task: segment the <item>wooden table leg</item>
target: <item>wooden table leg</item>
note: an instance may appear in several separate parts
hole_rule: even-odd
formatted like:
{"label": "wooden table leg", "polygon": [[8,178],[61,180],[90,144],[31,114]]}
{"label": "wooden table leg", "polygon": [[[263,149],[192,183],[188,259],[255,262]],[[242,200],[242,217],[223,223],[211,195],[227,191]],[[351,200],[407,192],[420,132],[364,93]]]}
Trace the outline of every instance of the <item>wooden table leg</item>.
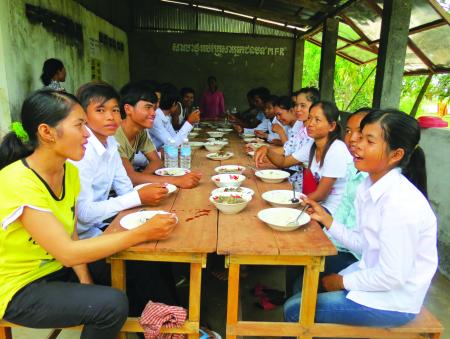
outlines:
{"label": "wooden table leg", "polygon": [[[198,327],[199,325],[200,315],[201,295],[202,263],[190,263],[190,277],[189,300],[189,321],[198,323]],[[190,339],[199,339],[199,334],[198,332],[195,334],[189,334],[188,337]]]}
{"label": "wooden table leg", "polygon": [[228,325],[237,325],[238,317],[239,293],[239,280],[240,264],[231,263],[229,264],[228,281],[228,286],[227,309],[227,332],[226,339],[236,339],[236,335],[228,335]]}
{"label": "wooden table leg", "polygon": [[[121,259],[111,259],[111,276],[112,282],[111,280],[112,287],[119,289],[123,291],[126,291],[126,278],[125,261]],[[126,333],[124,332],[120,332],[118,336],[118,339],[126,339]]]}
{"label": "wooden table leg", "polygon": [[[318,284],[319,280],[320,266],[316,265],[307,265],[304,269],[303,283],[302,292],[302,296],[300,308],[300,312],[299,321],[302,326],[308,327],[314,324],[317,296]],[[311,336],[301,336],[300,339],[311,339]]]}

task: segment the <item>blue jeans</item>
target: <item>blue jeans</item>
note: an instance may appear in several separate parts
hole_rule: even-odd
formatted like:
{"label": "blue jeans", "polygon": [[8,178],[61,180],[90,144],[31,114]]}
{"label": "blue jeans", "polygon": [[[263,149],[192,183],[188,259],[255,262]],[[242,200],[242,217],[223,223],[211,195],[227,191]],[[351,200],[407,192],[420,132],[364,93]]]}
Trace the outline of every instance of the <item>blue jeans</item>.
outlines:
{"label": "blue jeans", "polygon": [[[404,324],[415,318],[415,314],[392,311],[388,311],[380,310],[364,306],[346,298],[348,291],[344,291],[327,292],[318,294],[317,304],[316,309],[315,322],[320,323],[332,323],[361,326],[388,327],[396,327]],[[284,305],[284,317],[286,322],[298,322],[299,316],[299,310],[301,299],[301,293],[298,293],[286,301]]]}

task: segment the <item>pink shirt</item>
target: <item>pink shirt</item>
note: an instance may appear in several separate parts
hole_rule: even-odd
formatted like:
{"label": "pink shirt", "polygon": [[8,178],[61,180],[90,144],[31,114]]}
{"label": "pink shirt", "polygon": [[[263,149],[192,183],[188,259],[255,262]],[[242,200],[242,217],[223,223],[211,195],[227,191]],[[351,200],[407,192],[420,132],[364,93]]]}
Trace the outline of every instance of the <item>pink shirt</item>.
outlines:
{"label": "pink shirt", "polygon": [[212,92],[207,89],[203,94],[201,102],[200,109],[204,118],[209,119],[218,118],[220,114],[224,112],[225,108],[224,107],[224,101],[223,92],[219,91]]}

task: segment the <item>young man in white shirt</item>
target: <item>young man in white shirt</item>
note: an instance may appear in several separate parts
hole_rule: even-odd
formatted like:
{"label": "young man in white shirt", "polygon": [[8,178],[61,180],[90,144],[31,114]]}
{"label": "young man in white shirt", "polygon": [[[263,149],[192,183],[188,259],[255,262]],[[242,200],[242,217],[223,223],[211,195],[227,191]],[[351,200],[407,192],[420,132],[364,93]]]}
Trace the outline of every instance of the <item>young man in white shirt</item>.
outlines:
{"label": "young man in white shirt", "polygon": [[[77,201],[78,231],[80,239],[95,237],[101,234],[101,229],[107,224],[103,221],[110,218],[123,210],[143,204],[157,206],[163,198],[167,196],[168,191],[163,184],[154,184],[145,186],[137,191],[133,189],[133,185],[124,168],[118,150],[118,144],[113,136],[120,124],[119,96],[111,86],[105,84],[89,83],[80,88],[78,96],[87,113],[87,127],[90,134],[83,159],[74,163],[78,167],[81,186],[81,191]],[[110,190],[113,189],[118,196],[109,198]]]}
{"label": "young man in white shirt", "polygon": [[[113,136],[120,124],[119,94],[112,87],[104,83],[89,83],[82,86],[78,91],[77,96],[87,114],[87,126],[90,133],[84,158],[74,164],[78,167],[81,187],[77,202],[77,231],[80,239],[94,238],[102,234],[102,228],[107,224],[104,220],[110,218],[123,210],[143,204],[155,206],[159,204],[161,200],[167,196],[168,191],[163,184],[151,184],[143,187],[137,191],[133,190],[133,186],[123,166],[118,150],[118,144]],[[130,314],[136,316],[141,313],[149,299],[170,303],[175,303],[174,285],[170,276],[170,267],[163,267],[159,264],[130,262],[126,264],[129,272],[127,283],[127,293],[130,299]],[[95,283],[105,285],[111,285],[110,267],[104,259],[88,264],[90,274]],[[108,197],[111,189],[115,190],[117,197]],[[160,275],[161,270],[165,272],[164,278]]]}
{"label": "young man in white shirt", "polygon": [[175,89],[170,86],[166,86],[166,88],[163,88],[161,94],[161,98],[158,109],[156,109],[156,117],[153,126],[148,131],[157,150],[161,149],[163,145],[167,144],[170,140],[174,140],[177,146],[181,145],[192,129],[193,129],[194,125],[200,121],[200,111],[196,110],[187,116],[186,120],[177,133],[174,129],[172,123],[172,115],[176,113],[178,108],[178,94]]}

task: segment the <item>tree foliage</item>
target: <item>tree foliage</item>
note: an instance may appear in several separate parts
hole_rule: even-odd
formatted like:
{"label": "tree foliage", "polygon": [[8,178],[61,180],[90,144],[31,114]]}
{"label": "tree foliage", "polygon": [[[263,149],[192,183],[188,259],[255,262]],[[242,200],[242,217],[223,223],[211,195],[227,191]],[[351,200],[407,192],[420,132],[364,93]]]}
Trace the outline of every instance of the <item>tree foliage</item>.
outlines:
{"label": "tree foliage", "polygon": [[[373,95],[375,80],[375,72],[376,62],[371,63],[359,66],[337,55],[336,62],[334,85],[335,99],[338,108],[345,111],[354,111],[359,108],[372,106]],[[305,42],[305,53],[302,86],[313,86],[318,87],[321,48],[309,42]],[[402,83],[403,85],[401,94],[400,109],[406,112],[410,112],[419,93],[425,81],[426,76],[404,76]],[[426,98],[431,101],[441,101],[448,100],[450,93],[450,75],[446,74],[442,75],[434,75],[433,80],[429,86],[426,94]]]}

